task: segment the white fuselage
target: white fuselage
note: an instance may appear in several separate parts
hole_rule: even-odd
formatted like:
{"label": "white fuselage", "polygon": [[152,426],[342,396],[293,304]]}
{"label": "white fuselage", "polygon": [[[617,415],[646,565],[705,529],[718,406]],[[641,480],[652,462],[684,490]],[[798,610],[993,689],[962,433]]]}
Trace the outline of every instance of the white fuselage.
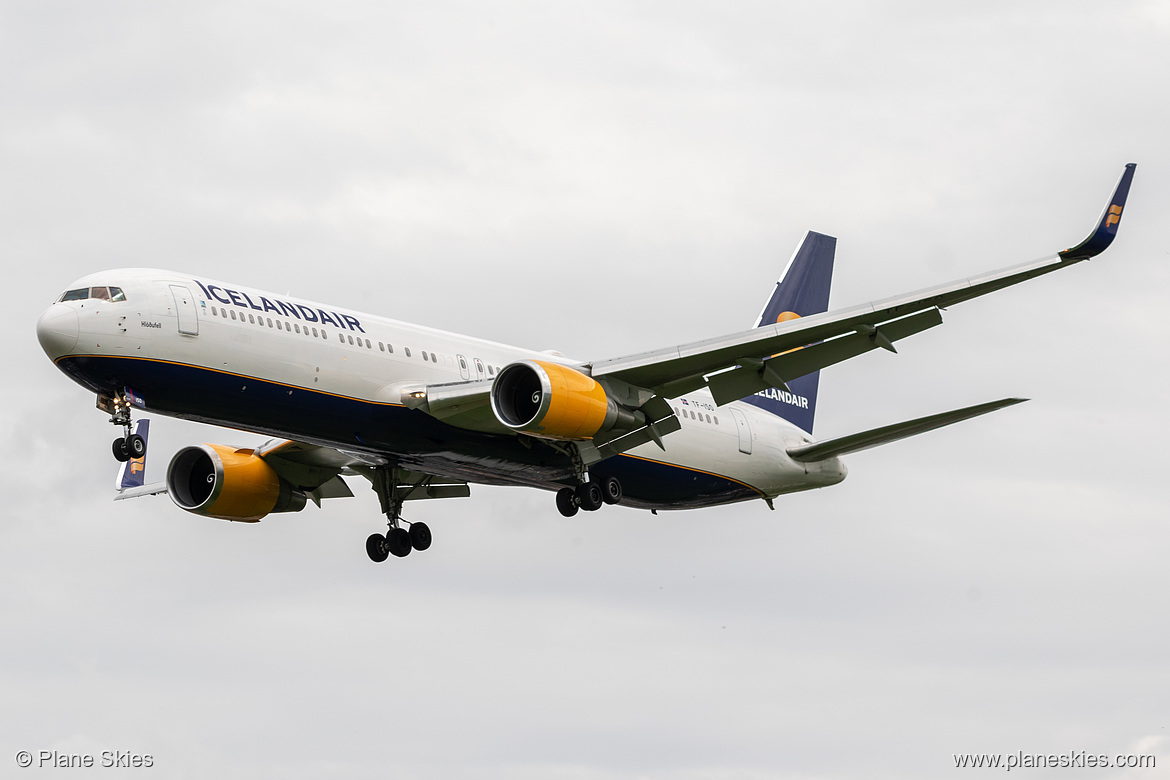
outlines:
{"label": "white fuselage", "polygon": [[[409,384],[432,385],[493,378],[500,369],[517,360],[539,360],[583,368],[579,361],[208,279],[153,269],[122,269],[93,274],[70,287],[118,286],[126,298],[118,302],[91,298],[56,303],[43,314],[37,330],[47,354],[76,381],[101,394],[129,388],[142,397],[149,412],[201,420],[347,450],[372,452],[408,462],[435,474],[479,482],[556,488],[571,467],[554,452],[527,454],[532,447],[517,447],[518,436],[465,431],[403,407],[400,388]],[[718,407],[704,389],[670,400],[683,427],[665,438],[665,451],[650,443],[598,464],[596,468],[636,468],[622,479],[633,506],[680,508],[759,498],[834,484],[845,477],[845,467],[836,459],[807,464],[792,461],[785,449],[810,442],[812,437],[781,418],[741,401]],[[638,475],[655,485],[639,492]]]}

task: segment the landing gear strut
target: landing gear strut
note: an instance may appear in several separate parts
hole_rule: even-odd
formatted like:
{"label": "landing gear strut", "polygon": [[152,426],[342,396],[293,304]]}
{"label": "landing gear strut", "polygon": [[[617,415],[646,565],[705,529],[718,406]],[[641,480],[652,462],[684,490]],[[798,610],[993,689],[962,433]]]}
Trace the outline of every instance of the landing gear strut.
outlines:
{"label": "landing gear strut", "polygon": [[99,396],[97,404],[98,408],[109,413],[111,424],[122,426],[124,432],[122,436],[114,440],[112,444],[112,454],[117,461],[124,462],[134,458],[140,458],[146,455],[146,442],[140,435],[131,432],[131,405],[124,392],[119,391],[113,397]]}
{"label": "landing gear strut", "polygon": [[[408,495],[422,484],[426,477],[421,478],[418,483],[411,485],[400,485],[400,477],[405,473],[401,470],[387,465],[371,469],[373,488],[378,495],[383,513],[387,516],[389,528],[385,534],[372,534],[366,541],[367,556],[374,562],[383,562],[390,556],[405,557],[413,550],[424,551],[431,546],[432,536],[428,526],[422,522],[410,523],[401,518],[402,504]],[[409,528],[401,527],[404,522]]]}

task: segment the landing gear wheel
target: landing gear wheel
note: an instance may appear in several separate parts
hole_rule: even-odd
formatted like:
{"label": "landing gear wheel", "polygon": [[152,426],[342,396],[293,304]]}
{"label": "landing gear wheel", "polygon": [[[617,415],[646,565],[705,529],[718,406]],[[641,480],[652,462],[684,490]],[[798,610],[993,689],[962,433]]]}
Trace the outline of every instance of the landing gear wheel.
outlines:
{"label": "landing gear wheel", "polygon": [[409,555],[412,549],[410,534],[404,528],[391,528],[387,533],[385,537],[389,553],[400,558]]}
{"label": "landing gear wheel", "polygon": [[591,481],[578,486],[576,493],[576,497],[581,509],[588,511],[595,511],[600,508],[604,501],[601,487],[595,482]]}
{"label": "landing gear wheel", "polygon": [[112,450],[114,458],[119,462],[126,462],[131,459],[131,454],[128,448],[126,439],[119,437],[112,442]]}
{"label": "landing gear wheel", "polygon": [[420,551],[425,551],[431,546],[432,538],[431,532],[428,526],[424,523],[419,522],[411,524],[408,533],[410,543],[414,550]]}
{"label": "landing gear wheel", "polygon": [[140,458],[145,456],[146,452],[146,442],[139,434],[132,434],[127,441],[126,446],[130,454],[130,458]]}
{"label": "landing gear wheel", "polygon": [[600,485],[604,503],[613,505],[618,503],[622,500],[623,493],[620,481],[615,476],[610,476],[603,479]]}
{"label": "landing gear wheel", "polygon": [[564,517],[572,517],[578,513],[579,507],[576,498],[575,492],[572,488],[566,487],[558,491],[556,497],[556,504],[559,511]]}
{"label": "landing gear wheel", "polygon": [[385,561],[389,554],[389,549],[386,537],[381,534],[374,534],[369,536],[366,542],[366,550],[369,558],[374,562],[379,563]]}

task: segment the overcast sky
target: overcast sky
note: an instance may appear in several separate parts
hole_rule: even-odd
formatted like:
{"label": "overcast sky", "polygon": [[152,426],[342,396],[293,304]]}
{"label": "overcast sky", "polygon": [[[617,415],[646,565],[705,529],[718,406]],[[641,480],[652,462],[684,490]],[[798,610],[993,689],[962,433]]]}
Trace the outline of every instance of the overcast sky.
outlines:
{"label": "overcast sky", "polygon": [[[1170,778],[1170,501],[1166,500],[1169,147],[1170,4],[1164,2],[792,3],[0,2],[0,252],[8,275],[2,321],[9,403],[0,412],[5,506],[0,519],[0,772],[4,777],[67,774],[14,768],[17,750],[150,753],[155,765],[125,777],[582,779],[937,778],[955,772],[952,753],[1152,753],[1157,770],[1069,770],[1078,778]],[[657,516],[620,507],[565,520],[545,492],[474,487],[472,499],[410,506],[436,535],[432,550],[375,566],[364,555],[364,537],[384,527],[375,495],[355,480],[356,498],[246,526],[186,515],[163,497],[112,503],[111,427],[90,396],[53,367],[35,342],[35,318],[72,280],[99,269],[147,265],[190,272],[585,359],[604,358],[747,328],[806,229],[839,236],[832,306],[846,306],[1046,255],[1086,236],[1128,161],[1139,165],[1118,241],[1101,259],[946,311],[945,326],[823,372],[816,434],[829,437],[1009,395],[1033,400],[986,417],[848,458],[844,484],[776,501]],[[161,479],[169,455],[189,442],[252,443],[257,436],[155,417],[149,477]]]}

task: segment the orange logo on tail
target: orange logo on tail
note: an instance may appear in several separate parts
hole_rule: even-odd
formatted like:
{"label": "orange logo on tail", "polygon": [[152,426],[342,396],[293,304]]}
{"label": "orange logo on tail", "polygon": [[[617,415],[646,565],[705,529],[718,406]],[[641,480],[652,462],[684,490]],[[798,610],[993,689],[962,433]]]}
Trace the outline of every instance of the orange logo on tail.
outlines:
{"label": "orange logo on tail", "polygon": [[1105,223],[1105,227],[1108,228],[1118,223],[1119,223],[1122,210],[1121,205],[1114,205],[1109,208]]}
{"label": "orange logo on tail", "polygon": [[[777,317],[777,323],[780,323],[800,318],[800,315],[794,312],[788,311],[780,313]],[[772,356],[773,357],[783,354],[801,349],[804,347],[797,347]]]}

